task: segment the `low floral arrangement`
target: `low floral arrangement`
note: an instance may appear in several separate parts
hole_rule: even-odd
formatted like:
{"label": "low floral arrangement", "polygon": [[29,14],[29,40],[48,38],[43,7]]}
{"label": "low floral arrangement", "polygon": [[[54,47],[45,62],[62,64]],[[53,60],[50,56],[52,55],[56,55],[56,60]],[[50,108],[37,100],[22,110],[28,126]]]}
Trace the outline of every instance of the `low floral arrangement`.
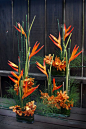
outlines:
{"label": "low floral arrangement", "polygon": [[[18,29],[15,25],[14,27],[21,33],[21,38],[25,37],[25,41],[24,46],[25,44],[26,48],[25,50],[22,50],[23,47],[21,45],[21,51],[20,49],[19,54],[20,56],[18,58],[18,65],[17,65],[12,62],[8,60],[8,65],[12,67],[16,72],[13,72],[12,70],[11,74],[15,77],[13,78],[9,76],[8,77],[15,83],[14,86],[14,90],[16,91],[16,95],[19,96],[20,101],[20,105],[16,105],[8,108],[13,109],[13,113],[14,111],[17,115],[22,116],[22,115],[27,116],[31,116],[29,115],[33,116],[34,112],[36,109],[36,105],[34,104],[34,100],[30,102],[26,103],[26,105],[24,105],[24,99],[35,91],[39,86],[38,84],[35,88],[34,85],[34,78],[32,78],[28,76],[29,72],[30,63],[30,59],[43,48],[43,46],[38,49],[38,47],[40,43],[36,42],[31,52],[30,53],[29,41],[30,31],[32,27],[33,23],[35,19],[35,15],[32,22],[32,23],[28,30],[27,35],[25,32],[23,28],[20,24],[21,23],[17,23],[18,27]],[[23,53],[25,52],[25,55],[23,56],[20,55]],[[23,43],[23,38],[22,41]]]}
{"label": "low floral arrangement", "polygon": [[[78,54],[77,51],[79,47],[80,46],[75,45],[75,46],[70,57],[70,48],[68,48],[68,44],[70,41],[69,47],[71,43],[71,38],[70,40],[72,33],[70,32],[72,32],[74,28],[73,27],[70,31],[71,25],[70,25],[67,29],[65,23],[62,27],[63,35],[62,39],[61,39],[59,23],[59,19],[58,21],[59,33],[59,38],[57,39],[56,37],[51,34],[50,35],[49,37],[53,42],[60,50],[60,57],[59,57],[56,55],[55,59],[54,57],[54,53],[53,55],[49,54],[47,57],[45,54],[45,58],[43,60],[43,65],[42,65],[38,62],[36,62],[38,69],[44,73],[47,77],[48,85],[48,93],[44,93],[41,91],[40,90],[41,94],[41,97],[43,101],[43,103],[48,105],[49,106],[53,108],[56,107],[58,109],[65,108],[66,110],[70,110],[73,105],[73,98],[70,102],[69,97],[69,69],[70,67],[69,66],[71,61],[75,59],[82,51],[81,50]],[[52,85],[52,80],[51,73],[52,67],[55,67],[57,70],[57,74],[59,69],[59,71],[66,71],[66,90],[62,92],[62,90],[58,91],[57,90],[63,85],[59,86],[56,86],[55,79],[54,77],[53,80],[53,88]],[[47,63],[50,67],[47,72],[46,65]],[[68,38],[67,41],[67,43],[64,42],[66,42],[66,38]],[[55,94],[54,90],[58,92]]]}

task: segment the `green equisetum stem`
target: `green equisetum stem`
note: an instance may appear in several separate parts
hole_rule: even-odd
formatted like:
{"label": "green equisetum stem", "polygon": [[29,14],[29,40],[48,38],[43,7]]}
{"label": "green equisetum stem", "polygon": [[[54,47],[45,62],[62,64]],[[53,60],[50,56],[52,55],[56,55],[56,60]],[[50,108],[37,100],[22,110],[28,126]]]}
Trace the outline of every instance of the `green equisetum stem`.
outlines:
{"label": "green equisetum stem", "polygon": [[48,84],[48,93],[51,97],[52,93],[52,88],[51,75],[51,70],[53,61],[54,55],[53,53],[53,57],[50,65],[50,69],[48,69],[48,73],[49,77],[47,78]]}

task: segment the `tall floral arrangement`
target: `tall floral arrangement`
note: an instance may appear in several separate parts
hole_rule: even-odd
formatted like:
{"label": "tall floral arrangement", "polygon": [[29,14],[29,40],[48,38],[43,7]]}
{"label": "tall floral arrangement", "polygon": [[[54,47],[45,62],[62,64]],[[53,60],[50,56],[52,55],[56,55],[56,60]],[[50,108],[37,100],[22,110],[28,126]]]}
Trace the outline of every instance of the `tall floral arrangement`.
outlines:
{"label": "tall floral arrangement", "polygon": [[[30,51],[31,49],[29,42],[30,42],[30,32],[36,16],[34,16],[33,20],[30,26],[27,30],[27,31],[26,33],[20,23],[16,23],[18,24],[15,26],[14,26],[17,30],[17,31],[21,33],[21,49],[19,51],[18,61],[18,65],[17,65],[12,62],[8,60],[8,65],[12,67],[12,69],[16,71],[17,72],[13,72],[12,70],[11,74],[14,76],[12,77],[9,76],[9,77],[14,83],[14,89],[16,93],[17,97],[18,95],[20,100],[20,105],[16,105],[9,108],[14,110],[12,111],[15,112],[20,116],[22,116],[23,113],[25,117],[26,116],[28,116],[31,115],[32,117],[36,108],[36,105],[34,104],[34,100],[30,102],[27,102],[25,106],[24,105],[23,103],[25,98],[34,92],[39,86],[38,84],[35,88],[34,85],[34,78],[32,78],[28,76],[29,72],[30,63],[30,59],[36,54],[44,47],[42,45],[38,50],[38,48],[40,44],[41,43],[36,42],[32,49],[32,51]],[[24,47],[23,48],[22,42],[25,42],[24,43]],[[24,41],[23,40],[23,36],[24,37]],[[27,27],[27,24],[26,25]]]}

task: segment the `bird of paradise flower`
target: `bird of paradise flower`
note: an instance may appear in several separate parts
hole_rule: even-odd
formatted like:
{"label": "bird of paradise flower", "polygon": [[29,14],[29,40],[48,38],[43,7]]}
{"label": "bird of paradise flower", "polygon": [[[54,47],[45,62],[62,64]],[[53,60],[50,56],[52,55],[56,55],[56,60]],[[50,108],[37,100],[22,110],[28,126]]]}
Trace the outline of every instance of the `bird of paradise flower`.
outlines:
{"label": "bird of paradise flower", "polygon": [[[73,50],[70,58],[68,59],[67,47],[69,43],[69,40],[71,45],[71,40],[70,40],[72,33],[71,32],[73,31],[74,27],[70,30],[71,26],[71,24],[67,29],[65,24],[64,23],[63,32],[63,38],[62,36],[63,42],[63,48],[64,46],[63,54],[63,58],[62,55],[62,50],[61,41],[60,30],[59,32],[59,36],[58,40],[55,36],[54,37],[51,33],[49,37],[58,48],[60,48],[61,52],[61,58],[63,61],[64,59],[66,63],[67,64],[63,66],[65,66],[64,71],[66,67],[66,91],[68,94],[68,84],[69,70],[69,66],[71,61],[73,60],[82,53],[82,49],[78,54],[77,52],[79,47],[78,45],[78,48],[76,44]],[[65,41],[68,36],[68,38],[67,42],[65,45]],[[62,65],[58,65],[58,69],[59,69],[63,70],[59,67]],[[56,63],[55,61],[55,64],[58,64],[59,62]],[[54,64],[53,66],[55,66]]]}

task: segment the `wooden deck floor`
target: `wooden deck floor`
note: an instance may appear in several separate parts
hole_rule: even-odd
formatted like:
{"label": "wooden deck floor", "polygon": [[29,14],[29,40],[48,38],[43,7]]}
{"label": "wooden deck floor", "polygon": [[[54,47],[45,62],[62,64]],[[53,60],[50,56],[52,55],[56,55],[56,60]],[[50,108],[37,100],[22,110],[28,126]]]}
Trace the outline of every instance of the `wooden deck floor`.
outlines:
{"label": "wooden deck floor", "polygon": [[18,122],[16,120],[16,114],[11,111],[12,110],[0,109],[0,128],[3,129],[21,129],[19,128],[24,129],[22,128],[28,129],[26,128],[31,129],[86,129],[86,109],[82,108],[72,108],[70,117],[64,118],[59,118],[57,119],[43,116],[35,115],[34,118],[35,119],[33,124],[30,124]]}
{"label": "wooden deck floor", "polygon": [[29,124],[18,122],[16,120],[16,114],[14,113],[10,110],[5,109],[2,107],[6,107],[5,108],[13,105],[14,104],[15,106],[15,101],[12,99],[0,98],[0,129],[21,129],[19,128],[24,129],[22,128],[27,129],[86,129],[86,108],[81,108],[73,107],[71,111],[70,117],[58,117],[58,119],[49,117],[41,116],[35,114],[34,117],[34,122],[33,124]]}

